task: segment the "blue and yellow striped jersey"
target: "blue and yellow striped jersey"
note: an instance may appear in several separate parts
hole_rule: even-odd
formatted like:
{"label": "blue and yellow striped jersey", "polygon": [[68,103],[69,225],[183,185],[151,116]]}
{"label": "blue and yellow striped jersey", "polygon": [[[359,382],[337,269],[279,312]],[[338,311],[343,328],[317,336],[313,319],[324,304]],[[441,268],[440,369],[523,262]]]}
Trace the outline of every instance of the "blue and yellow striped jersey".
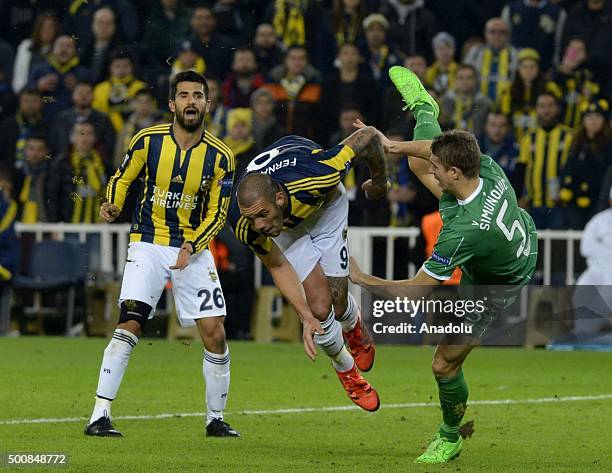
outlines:
{"label": "blue and yellow striped jersey", "polygon": [[143,191],[135,210],[129,241],[138,241],[176,247],[180,247],[184,241],[192,241],[196,251],[206,248],[211,239],[221,230],[225,223],[233,184],[234,158],[232,151],[221,141],[205,130],[200,142],[187,150],[181,150],[174,140],[171,123],[145,128],[133,137],[123,163],[109,182],[106,193],[107,201],[122,209],[129,185],[140,176],[144,181]]}
{"label": "blue and yellow striped jersey", "polygon": [[[340,144],[328,150],[324,150],[316,143],[308,139],[291,134],[274,143],[263,152],[252,160],[241,178],[251,173],[264,173],[270,175],[275,182],[281,185],[289,197],[289,205],[285,211],[283,228],[294,228],[324,204],[326,195],[335,189],[349,169],[355,154],[349,146]],[[251,221],[240,215],[235,191],[230,208],[230,220],[238,239],[259,254],[266,255],[272,247],[272,239],[258,232],[254,229]]]}

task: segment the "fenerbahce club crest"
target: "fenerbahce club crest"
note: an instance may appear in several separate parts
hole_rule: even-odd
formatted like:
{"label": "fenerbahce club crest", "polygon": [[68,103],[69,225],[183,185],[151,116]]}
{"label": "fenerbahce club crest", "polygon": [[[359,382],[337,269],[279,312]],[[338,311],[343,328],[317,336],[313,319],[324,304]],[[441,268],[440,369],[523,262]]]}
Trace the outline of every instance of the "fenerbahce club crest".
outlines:
{"label": "fenerbahce club crest", "polygon": [[210,176],[204,176],[201,182],[200,187],[200,191],[206,196],[209,192],[212,184],[212,180]]}

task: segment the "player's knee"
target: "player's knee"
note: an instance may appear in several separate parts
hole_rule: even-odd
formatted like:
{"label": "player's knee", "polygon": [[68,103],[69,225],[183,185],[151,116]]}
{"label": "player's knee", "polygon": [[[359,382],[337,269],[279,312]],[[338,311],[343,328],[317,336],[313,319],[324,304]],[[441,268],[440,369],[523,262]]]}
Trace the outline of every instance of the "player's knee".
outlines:
{"label": "player's knee", "polygon": [[331,299],[324,298],[320,300],[313,302],[309,304],[311,310],[314,316],[317,320],[322,321],[326,320],[331,312],[332,308],[332,304]]}
{"label": "player's knee", "polygon": [[201,328],[201,334],[204,345],[207,350],[217,353],[224,353],[226,342],[226,335],[223,323],[223,321],[216,318],[210,318]]}
{"label": "player's knee", "polygon": [[348,305],[347,299],[345,296],[344,298],[340,298],[336,300],[334,300],[333,305],[336,317],[340,317],[346,313]]}
{"label": "player's knee", "polygon": [[140,301],[131,300],[122,301],[120,308],[120,315],[118,325],[118,327],[129,331],[133,333],[137,336],[140,336],[153,307]]}
{"label": "player's knee", "polygon": [[451,361],[448,360],[442,356],[435,356],[432,365],[432,372],[436,378],[451,378],[457,373],[459,366]]}

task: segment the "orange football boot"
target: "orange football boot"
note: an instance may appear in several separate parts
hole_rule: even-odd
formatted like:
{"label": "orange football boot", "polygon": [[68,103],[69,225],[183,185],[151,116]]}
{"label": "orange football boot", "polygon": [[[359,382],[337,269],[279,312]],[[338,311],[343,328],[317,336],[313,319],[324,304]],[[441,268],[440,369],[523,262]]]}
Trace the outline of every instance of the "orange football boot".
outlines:
{"label": "orange football boot", "polygon": [[375,345],[371,335],[365,326],[362,325],[361,317],[360,315],[353,330],[346,332],[343,331],[343,335],[349,347],[351,353],[360,371],[365,372],[369,371],[373,366],[375,355]]}
{"label": "orange football boot", "polygon": [[376,391],[362,376],[357,369],[356,364],[350,370],[342,372],[336,371],[341,383],[343,386],[349,397],[353,402],[364,410],[372,412],[377,410],[380,405],[380,401]]}

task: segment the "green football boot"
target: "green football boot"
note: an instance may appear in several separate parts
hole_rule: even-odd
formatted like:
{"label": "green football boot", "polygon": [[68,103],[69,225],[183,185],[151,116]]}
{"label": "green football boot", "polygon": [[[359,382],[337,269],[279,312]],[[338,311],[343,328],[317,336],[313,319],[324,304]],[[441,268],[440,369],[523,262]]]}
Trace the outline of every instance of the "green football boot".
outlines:
{"label": "green football boot", "polygon": [[396,88],[400,93],[406,105],[403,110],[409,109],[413,110],[415,106],[423,104],[428,104],[433,107],[436,120],[439,115],[439,107],[435,100],[431,97],[422,84],[417,75],[405,67],[399,66],[392,66],[389,71],[389,76]]}
{"label": "green football boot", "polygon": [[452,442],[445,438],[438,433],[434,437],[424,453],[415,460],[415,463],[419,463],[434,464],[447,462],[459,456],[462,449],[463,440],[460,435],[456,442]]}

